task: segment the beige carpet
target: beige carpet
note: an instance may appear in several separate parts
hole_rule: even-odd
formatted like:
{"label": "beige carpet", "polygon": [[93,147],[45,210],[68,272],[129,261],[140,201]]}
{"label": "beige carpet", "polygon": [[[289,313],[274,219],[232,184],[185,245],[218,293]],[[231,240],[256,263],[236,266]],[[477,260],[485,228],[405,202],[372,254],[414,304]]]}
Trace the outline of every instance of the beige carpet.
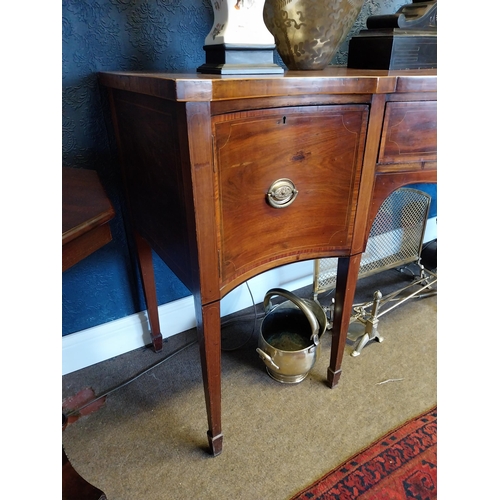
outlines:
{"label": "beige carpet", "polygon": [[[435,296],[407,302],[382,317],[378,326],[385,342],[369,344],[356,359],[350,356],[351,346],[347,346],[339,386],[330,390],[325,384],[331,336],[328,332],[322,337],[320,358],[305,381],[295,385],[282,385],[270,378],[256,352],[258,330],[242,348],[222,352],[222,395],[224,446],[222,454],[214,458],[207,454],[207,423],[197,343],[184,350],[126,386],[111,393],[102,408],[68,426],[62,435],[65,450],[75,469],[86,479],[106,493],[108,500],[204,499],[285,500],[393,428],[437,403],[436,376],[437,300]],[[191,331],[170,338],[160,355],[148,349],[140,349],[62,377],[64,399],[89,386],[98,394],[102,394],[196,338],[195,332]],[[407,279],[397,271],[393,270],[359,281],[356,300],[368,300],[379,287],[384,294]],[[243,343],[252,332],[253,318],[247,317],[224,329],[225,346],[231,348]],[[304,298],[310,292],[302,291]]]}

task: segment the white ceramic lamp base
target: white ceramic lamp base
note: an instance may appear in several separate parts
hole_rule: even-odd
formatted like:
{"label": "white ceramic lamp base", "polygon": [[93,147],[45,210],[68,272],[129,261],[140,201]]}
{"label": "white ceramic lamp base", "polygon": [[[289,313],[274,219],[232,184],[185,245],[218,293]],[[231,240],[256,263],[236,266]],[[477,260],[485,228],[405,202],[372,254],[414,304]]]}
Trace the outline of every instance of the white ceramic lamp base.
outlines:
{"label": "white ceramic lamp base", "polygon": [[273,62],[275,45],[274,38],[265,25],[263,17],[263,11],[265,0],[212,0],[212,5],[214,12],[214,25],[205,40],[206,63],[199,67],[197,71],[202,73],[217,74],[281,74],[285,71]]}

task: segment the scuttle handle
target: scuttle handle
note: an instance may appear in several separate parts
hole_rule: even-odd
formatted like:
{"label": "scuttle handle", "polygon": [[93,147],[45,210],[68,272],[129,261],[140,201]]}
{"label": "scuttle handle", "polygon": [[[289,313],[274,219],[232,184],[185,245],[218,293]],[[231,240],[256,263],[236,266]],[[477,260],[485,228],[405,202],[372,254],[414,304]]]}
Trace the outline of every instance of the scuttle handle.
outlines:
{"label": "scuttle handle", "polygon": [[259,348],[256,348],[256,350],[260,357],[264,362],[269,362],[267,363],[271,364],[274,369],[279,370],[280,368],[269,355]]}

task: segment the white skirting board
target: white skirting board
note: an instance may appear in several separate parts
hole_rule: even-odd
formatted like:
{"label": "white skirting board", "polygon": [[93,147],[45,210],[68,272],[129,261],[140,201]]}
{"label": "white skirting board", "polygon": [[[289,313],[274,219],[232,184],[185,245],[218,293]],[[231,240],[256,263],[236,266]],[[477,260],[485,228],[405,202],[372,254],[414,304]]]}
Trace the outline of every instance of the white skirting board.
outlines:
{"label": "white skirting board", "polygon": [[[106,360],[121,354],[143,347],[151,343],[147,315],[147,311],[135,314],[62,337],[62,374],[64,375]],[[313,268],[312,260],[284,266],[271,270],[248,281],[248,286],[256,303],[262,302],[267,291],[274,287],[281,287],[290,290],[295,290],[312,284]],[[196,326],[194,303],[193,297],[191,296],[159,306],[160,329],[164,338],[186,331]],[[252,306],[252,298],[246,284],[242,284],[221,300],[221,317]]]}
{"label": "white skirting board", "polygon": [[[150,344],[149,328],[146,311],[113,321],[62,337],[62,371],[64,375]],[[249,287],[256,303],[262,302],[265,294],[270,288],[281,287],[291,291],[313,284],[313,261],[305,261],[284,266],[271,270],[248,281],[248,288],[244,283],[221,300],[221,317],[252,306],[252,298],[248,289]],[[189,296],[160,306],[159,311],[160,328],[164,338],[186,331],[196,326],[193,296]],[[437,238],[437,221],[434,217],[428,221],[424,238],[424,242]]]}
{"label": "white skirting board", "polygon": [[424,243],[437,239],[437,217],[432,217],[427,220],[423,241]]}

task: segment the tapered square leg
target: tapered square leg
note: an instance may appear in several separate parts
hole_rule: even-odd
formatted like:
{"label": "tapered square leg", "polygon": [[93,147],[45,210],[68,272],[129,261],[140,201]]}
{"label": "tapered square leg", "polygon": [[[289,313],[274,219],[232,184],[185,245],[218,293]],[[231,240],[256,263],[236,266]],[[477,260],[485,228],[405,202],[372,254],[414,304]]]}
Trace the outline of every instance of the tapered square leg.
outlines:
{"label": "tapered square leg", "polygon": [[352,309],[362,254],[357,254],[350,257],[340,258],[338,262],[336,291],[335,294],[334,313],[332,329],[332,340],[330,365],[327,371],[327,384],[332,388],[338,384],[340,377],[342,360],[345,347]]}
{"label": "tapered square leg", "polygon": [[162,351],[163,345],[163,339],[160,329],[156,288],[151,248],[147,241],[134,231],[134,237],[136,244],[140,270],[147,308],[149,324],[151,329],[150,333],[154,351],[158,352]]}
{"label": "tapered square leg", "polygon": [[222,452],[222,444],[223,438],[221,424],[221,355],[220,312],[220,301],[203,306],[196,305],[198,335],[202,370],[206,405],[208,424],[209,428],[207,434],[211,453],[215,456]]}

